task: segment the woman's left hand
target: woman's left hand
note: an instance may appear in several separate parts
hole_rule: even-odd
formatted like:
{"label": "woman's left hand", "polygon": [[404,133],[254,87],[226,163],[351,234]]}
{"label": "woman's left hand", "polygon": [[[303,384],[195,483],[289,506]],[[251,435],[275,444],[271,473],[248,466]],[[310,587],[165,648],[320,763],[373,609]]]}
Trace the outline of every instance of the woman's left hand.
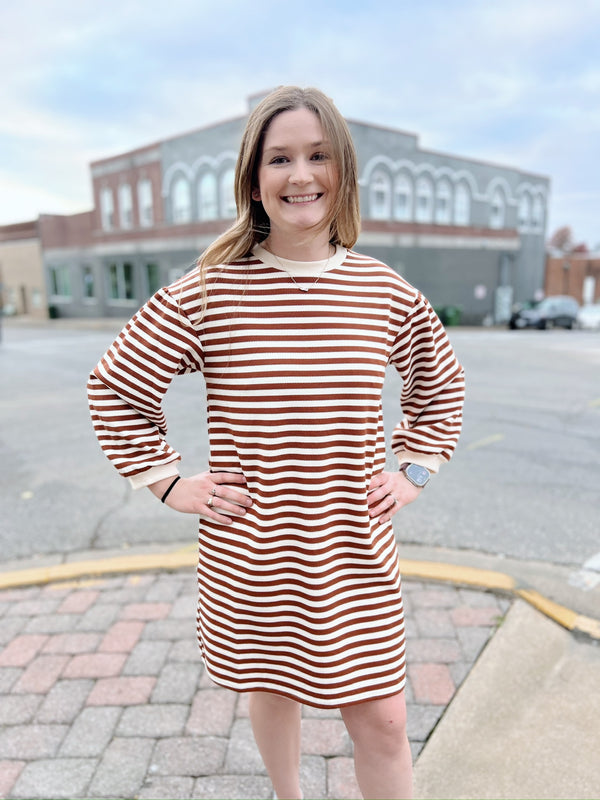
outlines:
{"label": "woman's left hand", "polygon": [[400,472],[387,472],[383,471],[374,476],[371,481],[368,490],[368,508],[370,517],[380,517],[380,522],[384,523],[390,520],[396,511],[417,499],[423,489],[416,487]]}

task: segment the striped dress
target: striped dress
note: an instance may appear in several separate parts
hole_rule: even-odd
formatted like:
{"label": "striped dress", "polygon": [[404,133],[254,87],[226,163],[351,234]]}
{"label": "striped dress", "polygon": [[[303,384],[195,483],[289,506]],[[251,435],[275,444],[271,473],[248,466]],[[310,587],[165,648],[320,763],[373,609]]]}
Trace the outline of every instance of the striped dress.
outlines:
{"label": "striped dress", "polygon": [[381,399],[386,366],[392,363],[402,376],[402,420],[394,429],[391,445],[400,460],[421,463],[434,471],[452,455],[460,430],[464,387],[463,374],[440,323],[425,298],[385,264],[342,248],[325,264],[304,265],[278,260],[258,246],[249,258],[208,269],[207,306],[203,314],[197,269],[157,293],[130,321],[90,375],[89,394],[93,423],[103,451],[119,470],[137,487],[177,473],[178,454],[168,445],[161,401],[174,375],[200,370],[206,380],[211,470],[243,473],[254,506],[230,525],[200,520],[198,579],[198,639],[207,671],[216,683],[237,691],[268,690],[316,707],[335,707],[396,694],[405,681],[405,640],[398,553],[391,523],[369,518],[366,490],[372,477],[384,469],[386,459]]}

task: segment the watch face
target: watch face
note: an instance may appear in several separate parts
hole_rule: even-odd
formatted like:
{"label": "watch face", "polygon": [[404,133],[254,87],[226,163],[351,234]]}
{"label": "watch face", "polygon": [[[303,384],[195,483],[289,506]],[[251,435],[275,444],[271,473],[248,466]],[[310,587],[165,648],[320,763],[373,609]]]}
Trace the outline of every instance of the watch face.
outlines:
{"label": "watch face", "polygon": [[409,464],[405,470],[407,477],[417,486],[425,486],[430,477],[430,472],[426,468],[416,464]]}

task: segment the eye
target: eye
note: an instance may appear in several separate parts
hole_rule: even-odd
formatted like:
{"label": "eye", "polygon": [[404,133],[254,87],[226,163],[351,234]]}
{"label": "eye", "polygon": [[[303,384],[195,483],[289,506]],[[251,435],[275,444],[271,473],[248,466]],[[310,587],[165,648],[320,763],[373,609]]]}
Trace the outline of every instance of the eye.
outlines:
{"label": "eye", "polygon": [[312,160],[319,161],[325,161],[329,160],[330,157],[328,153],[322,152],[318,152],[314,154],[313,153]]}
{"label": "eye", "polygon": [[271,164],[275,165],[287,163],[288,160],[286,156],[277,156],[272,158],[269,162],[269,164]]}

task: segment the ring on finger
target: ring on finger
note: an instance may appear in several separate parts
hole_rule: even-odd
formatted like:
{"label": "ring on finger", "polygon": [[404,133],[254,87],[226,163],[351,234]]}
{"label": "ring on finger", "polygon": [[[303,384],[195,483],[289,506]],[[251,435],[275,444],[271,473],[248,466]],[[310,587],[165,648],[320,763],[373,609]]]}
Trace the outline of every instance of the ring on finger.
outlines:
{"label": "ring on finger", "polygon": [[218,495],[217,494],[217,490],[216,487],[213,487],[211,494],[214,496]]}
{"label": "ring on finger", "polygon": [[213,497],[212,495],[208,497],[207,505],[210,509],[211,508],[213,504]]}

